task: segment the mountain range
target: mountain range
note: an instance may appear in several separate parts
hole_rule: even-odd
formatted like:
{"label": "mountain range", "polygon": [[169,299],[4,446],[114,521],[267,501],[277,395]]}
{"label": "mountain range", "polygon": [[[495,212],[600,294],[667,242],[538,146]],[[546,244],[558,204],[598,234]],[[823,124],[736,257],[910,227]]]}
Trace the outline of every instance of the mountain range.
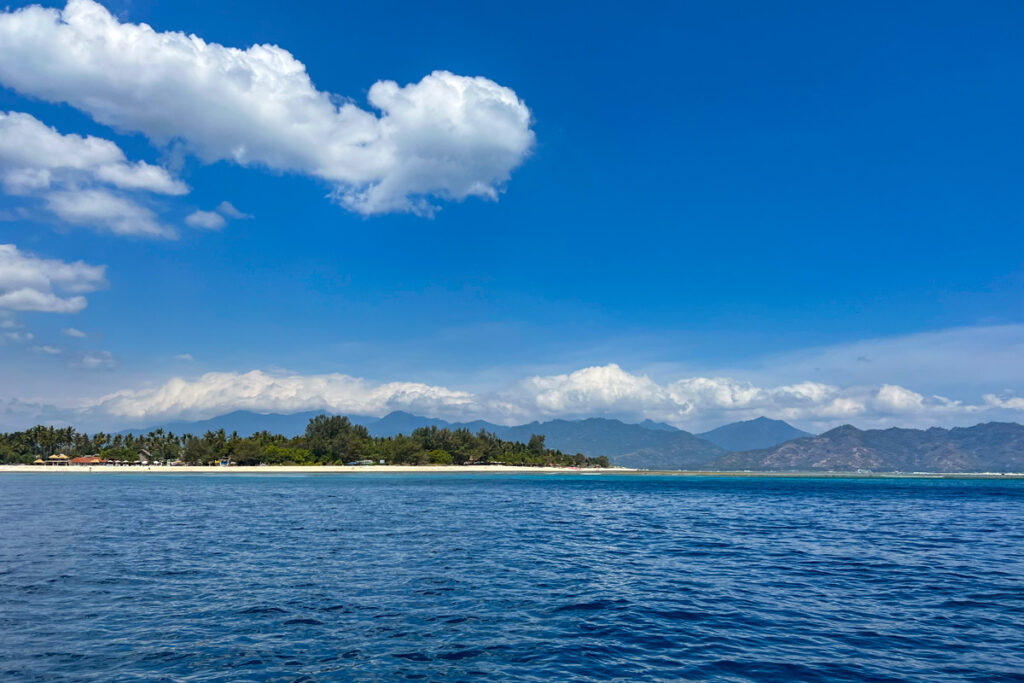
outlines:
{"label": "mountain range", "polygon": [[847,424],[819,435],[794,440],[765,449],[727,454],[709,463],[708,467],[715,470],[806,471],[849,471],[866,470],[884,472],[1024,472],[1024,425],[992,422],[965,428],[953,428],[862,430]]}
{"label": "mountain range", "polygon": [[[762,418],[729,424],[697,435],[649,419],[635,425],[611,418],[563,419],[509,426],[480,421],[457,423],[395,411],[383,417],[348,415],[352,422],[366,426],[371,435],[380,437],[407,434],[418,427],[485,429],[503,439],[526,442],[533,434],[545,435],[547,446],[569,453],[582,453],[590,457],[605,455],[616,465],[645,469],[731,471],[820,471],[933,472],[1024,471],[1024,426],[1014,423],[988,423],[966,428],[860,430],[848,424],[815,436],[781,421]],[[268,414],[239,411],[200,421],[176,421],[158,425],[168,432],[199,434],[220,429],[247,435],[262,430],[293,436],[302,434],[310,418],[322,413]],[[122,431],[143,435],[155,427]]]}
{"label": "mountain range", "polygon": [[[609,418],[590,418],[579,420],[556,420],[508,426],[482,421],[458,423],[397,411],[380,418],[349,414],[350,421],[366,426],[371,435],[381,437],[407,434],[418,427],[465,428],[475,433],[483,428],[503,439],[526,442],[535,434],[545,435],[547,446],[569,453],[582,453],[589,456],[605,455],[618,465],[650,469],[679,469],[696,468],[727,453],[729,449],[716,442],[720,437],[734,447],[747,439],[756,447],[779,444],[792,434],[805,434],[783,422],[763,419],[728,425],[726,431],[714,430],[703,438],[669,425],[648,420],[636,425]],[[174,433],[203,433],[220,429],[245,435],[264,430],[291,436],[302,434],[309,420],[320,412],[307,412],[288,415],[276,414],[263,415],[247,411],[238,411],[220,416],[192,422],[176,421],[143,429],[126,430],[121,433],[144,434],[159,427]],[[770,433],[778,434],[777,440],[771,442]]]}

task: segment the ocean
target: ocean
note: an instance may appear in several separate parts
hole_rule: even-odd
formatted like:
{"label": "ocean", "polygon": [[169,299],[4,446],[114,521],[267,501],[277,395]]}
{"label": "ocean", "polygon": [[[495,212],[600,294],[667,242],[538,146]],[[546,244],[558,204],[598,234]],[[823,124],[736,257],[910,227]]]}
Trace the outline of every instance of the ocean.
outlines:
{"label": "ocean", "polygon": [[1024,681],[1024,481],[983,480],[744,478],[616,475],[412,474],[296,475],[116,475],[0,474],[0,679],[7,681],[395,681],[603,681],[610,680],[833,681]]}

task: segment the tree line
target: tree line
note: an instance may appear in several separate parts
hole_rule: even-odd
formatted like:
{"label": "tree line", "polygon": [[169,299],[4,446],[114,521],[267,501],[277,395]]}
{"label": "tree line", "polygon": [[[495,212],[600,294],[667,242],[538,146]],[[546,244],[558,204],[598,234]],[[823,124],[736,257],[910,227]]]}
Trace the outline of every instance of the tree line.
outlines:
{"label": "tree line", "polygon": [[446,465],[499,464],[527,466],[609,467],[608,459],[603,456],[592,458],[579,454],[568,454],[546,447],[544,435],[533,435],[527,443],[506,441],[483,429],[475,434],[464,428],[455,430],[424,427],[413,430],[410,434],[391,437],[372,437],[364,426],[352,423],[347,417],[320,415],[311,419],[303,435],[292,437],[261,431],[245,437],[224,430],[208,431],[204,435],[178,434],[157,429],[144,435],[96,433],[90,436],[71,427],[36,426],[20,432],[0,433],[0,463],[28,463],[60,453],[73,457],[98,455],[109,460],[136,462],[143,458],[152,462],[183,462],[190,465],[211,465],[225,460],[238,465],[330,465],[365,460],[392,465]]}

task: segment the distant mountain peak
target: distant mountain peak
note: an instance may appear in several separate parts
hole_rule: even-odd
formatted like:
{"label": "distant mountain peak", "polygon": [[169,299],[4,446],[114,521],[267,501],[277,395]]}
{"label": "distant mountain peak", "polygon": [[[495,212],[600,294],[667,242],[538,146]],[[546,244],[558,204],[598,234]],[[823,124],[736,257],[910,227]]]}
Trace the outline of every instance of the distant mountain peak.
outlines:
{"label": "distant mountain peak", "polygon": [[811,434],[798,429],[783,421],[762,416],[748,420],[724,425],[713,430],[696,435],[729,451],[743,451],[769,448],[794,439],[811,436]]}
{"label": "distant mountain peak", "polygon": [[648,429],[659,431],[666,431],[671,432],[676,431],[680,431],[679,429],[671,425],[661,422],[654,421],[648,418],[636,424],[639,426]]}
{"label": "distant mountain peak", "polygon": [[[862,430],[850,424],[845,424],[834,428],[822,434],[822,436],[830,435],[832,436],[857,434],[862,433]],[[895,427],[890,428],[890,430],[899,429]]]}

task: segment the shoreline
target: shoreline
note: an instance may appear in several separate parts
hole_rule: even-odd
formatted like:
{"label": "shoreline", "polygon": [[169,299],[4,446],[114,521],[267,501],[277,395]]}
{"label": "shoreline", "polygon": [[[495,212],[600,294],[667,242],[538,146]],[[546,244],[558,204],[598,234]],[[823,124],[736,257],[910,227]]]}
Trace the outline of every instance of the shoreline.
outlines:
{"label": "shoreline", "polygon": [[781,472],[676,470],[641,470],[615,467],[601,469],[587,468],[539,467],[496,465],[466,466],[434,465],[296,466],[141,466],[116,467],[104,466],[58,466],[0,465],[0,474],[14,473],[29,474],[202,474],[215,475],[334,474],[384,473],[389,474],[457,473],[462,474],[480,473],[608,475],[699,477],[843,479],[988,479],[997,480],[1024,479],[1024,473],[962,473],[920,472],[913,473],[855,472],[819,472],[803,471]]}
{"label": "shoreline", "polygon": [[209,474],[220,475],[243,474],[283,474],[288,473],[319,474],[378,473],[540,473],[629,473],[637,471],[626,468],[608,468],[599,470],[592,468],[540,467],[498,465],[461,466],[453,465],[328,465],[298,466],[278,465],[246,466],[127,466],[123,467],[78,465],[68,466],[0,465],[0,473],[17,473],[98,474]]}

